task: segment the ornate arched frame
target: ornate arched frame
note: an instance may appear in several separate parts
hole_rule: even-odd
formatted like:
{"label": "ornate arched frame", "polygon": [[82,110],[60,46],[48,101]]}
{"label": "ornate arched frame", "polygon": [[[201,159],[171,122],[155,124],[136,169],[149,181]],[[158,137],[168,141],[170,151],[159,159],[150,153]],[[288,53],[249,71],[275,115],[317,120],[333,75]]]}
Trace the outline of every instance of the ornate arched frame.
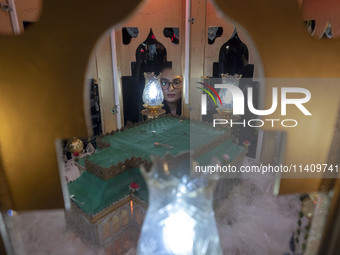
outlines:
{"label": "ornate arched frame", "polygon": [[89,57],[98,39],[106,31],[114,25],[129,17],[142,1],[136,0],[126,1],[102,0],[95,3],[88,1],[73,1],[59,0],[57,1],[44,1],[42,13],[39,21],[23,34],[16,36],[0,36],[0,44],[3,50],[0,62],[1,85],[0,104],[0,142],[2,162],[1,166],[2,178],[6,177],[10,193],[12,204],[15,209],[44,209],[62,207],[63,203],[55,146],[55,139],[75,136],[84,137],[88,135],[86,127],[83,98],[85,78]]}
{"label": "ornate arched frame", "polygon": [[[45,209],[63,206],[54,142],[56,138],[65,138],[75,136],[87,136],[85,121],[84,104],[79,98],[83,98],[84,78],[89,57],[98,38],[113,25],[123,21],[141,2],[137,0],[126,1],[98,0],[94,6],[93,2],[57,0],[59,1],[45,1],[40,21],[23,35],[10,37],[0,36],[0,45],[3,50],[0,62],[1,87],[0,102],[0,129],[1,165],[2,178],[6,177],[9,189],[12,203],[13,207],[20,210],[27,209]],[[340,64],[338,57],[340,50],[340,40],[317,40],[308,34],[301,21],[301,14],[296,0],[274,1],[270,0],[256,1],[216,0],[215,2],[219,9],[246,29],[257,47],[267,77],[340,78]],[[326,163],[331,153],[331,148],[340,98],[340,86],[336,84],[309,85],[300,84],[311,91],[313,98],[309,105],[313,113],[313,119],[328,124],[315,126],[311,130],[309,121],[302,121],[300,128],[292,129],[287,132],[287,141],[285,163],[293,163],[298,159],[303,163],[313,161]],[[282,181],[282,193],[316,190],[320,184],[320,179],[291,179]],[[308,136],[314,138],[305,143],[305,130],[309,130]],[[271,94],[271,84],[266,85],[266,96]],[[265,104],[270,104],[269,96]],[[157,37],[159,32],[154,30]]]}

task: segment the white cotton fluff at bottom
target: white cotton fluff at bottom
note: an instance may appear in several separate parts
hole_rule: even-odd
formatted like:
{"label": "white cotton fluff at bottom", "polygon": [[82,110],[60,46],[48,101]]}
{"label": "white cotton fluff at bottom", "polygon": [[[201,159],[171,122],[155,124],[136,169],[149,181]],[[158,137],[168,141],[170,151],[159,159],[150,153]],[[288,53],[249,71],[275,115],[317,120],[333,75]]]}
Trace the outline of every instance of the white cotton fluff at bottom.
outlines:
{"label": "white cotton fluff at bottom", "polygon": [[68,229],[65,223],[64,210],[60,209],[55,210],[49,210],[35,211],[21,212],[16,216],[11,219],[12,223],[12,228],[11,230],[13,242],[14,242],[17,250],[20,246],[21,252],[16,254],[37,255],[51,255],[70,254],[93,255],[104,255],[105,253],[103,249],[86,245],[78,236]]}
{"label": "white cotton fluff at bottom", "polygon": [[219,229],[221,245],[223,249],[223,254],[234,255],[282,255],[289,252],[289,242],[294,231],[296,230],[300,203],[298,195],[293,195],[277,196],[273,195],[274,178],[270,176],[265,177],[252,174],[242,175],[242,181],[230,191],[228,198],[220,203],[216,210],[216,216],[217,224]]}

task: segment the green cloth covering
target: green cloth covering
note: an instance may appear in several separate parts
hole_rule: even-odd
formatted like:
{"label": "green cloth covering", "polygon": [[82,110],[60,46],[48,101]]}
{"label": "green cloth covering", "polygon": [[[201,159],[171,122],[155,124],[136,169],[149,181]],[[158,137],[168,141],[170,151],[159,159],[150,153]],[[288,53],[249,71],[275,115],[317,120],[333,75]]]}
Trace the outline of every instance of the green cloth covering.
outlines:
{"label": "green cloth covering", "polygon": [[[110,147],[99,150],[86,159],[102,167],[109,167],[134,156],[149,160],[151,155],[163,156],[167,152],[175,155],[181,152],[189,150],[195,150],[222,136],[228,130],[214,128],[206,124],[190,122],[189,120],[181,120],[177,118],[168,117],[164,117],[117,133],[113,135],[103,137],[102,140],[110,144]],[[147,202],[147,188],[138,168],[133,168],[109,180],[105,181],[85,171],[80,178],[69,184],[70,194],[74,195],[75,201],[81,209],[90,214],[97,213],[130,193],[128,186],[131,182],[137,182],[140,186],[138,193],[138,197]],[[197,159],[198,163],[202,165],[209,165],[213,156],[222,161],[223,154],[228,154],[231,161],[245,151],[245,147],[236,145],[230,139],[223,142]],[[173,149],[165,148],[162,146],[155,146],[155,143],[170,145]],[[77,162],[84,167],[85,164],[83,158]]]}
{"label": "green cloth covering", "polygon": [[[106,136],[101,139],[110,144],[110,147],[101,150],[86,158],[93,163],[102,167],[109,167],[134,156],[144,159],[150,160],[150,155],[154,155],[163,156],[167,151],[174,155],[190,149],[195,149],[206,144],[210,141],[222,135],[226,130],[220,130],[201,123],[197,123],[190,125],[190,120],[180,120],[176,118],[167,117],[146,123],[142,125],[127,129],[123,132],[119,132],[111,136]],[[161,146],[155,146],[154,143],[165,144],[175,147],[172,149],[165,148]],[[85,166],[84,158],[78,161],[80,165]],[[192,139],[190,140],[190,133]]]}
{"label": "green cloth covering", "polygon": [[[150,160],[150,154],[162,156],[168,151],[173,154],[178,154],[178,153],[189,149],[190,137],[189,131],[190,129],[188,120],[181,121],[176,118],[163,118],[147,123],[142,125],[127,129],[123,132],[119,132],[111,136],[105,136],[102,140],[110,144],[110,147],[103,149],[87,158],[87,159],[96,164],[103,167],[109,167],[134,156],[149,160]],[[160,146],[155,146],[154,143],[167,144],[175,147],[170,150]],[[82,158],[78,163],[84,166],[84,161]]]}

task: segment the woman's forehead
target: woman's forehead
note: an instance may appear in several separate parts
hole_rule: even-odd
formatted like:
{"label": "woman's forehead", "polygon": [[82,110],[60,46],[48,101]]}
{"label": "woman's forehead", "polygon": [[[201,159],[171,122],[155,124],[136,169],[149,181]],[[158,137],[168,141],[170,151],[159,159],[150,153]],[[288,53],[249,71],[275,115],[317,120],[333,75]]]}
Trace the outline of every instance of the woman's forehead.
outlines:
{"label": "woman's forehead", "polygon": [[165,69],[161,72],[160,77],[162,78],[170,80],[176,79],[180,79],[183,78],[179,75],[174,74],[172,70],[173,69]]}

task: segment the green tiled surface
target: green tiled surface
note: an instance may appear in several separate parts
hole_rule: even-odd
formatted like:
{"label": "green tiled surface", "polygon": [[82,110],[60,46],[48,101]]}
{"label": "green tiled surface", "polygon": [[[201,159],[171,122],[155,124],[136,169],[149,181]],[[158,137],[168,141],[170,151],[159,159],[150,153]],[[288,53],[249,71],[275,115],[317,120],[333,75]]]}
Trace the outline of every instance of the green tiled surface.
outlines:
{"label": "green tiled surface", "polygon": [[[179,153],[190,149],[193,150],[202,146],[223,135],[226,130],[219,130],[201,123],[190,124],[190,120],[180,120],[176,118],[165,117],[126,130],[103,138],[104,141],[110,144],[110,147],[98,151],[87,158],[92,162],[103,167],[109,167],[134,156],[149,160],[151,155],[163,156],[167,151],[175,155]],[[141,187],[137,195],[143,200],[147,202],[147,190],[144,181],[139,172],[139,169],[135,168],[127,171],[120,175],[109,180],[105,181],[85,171],[75,182],[69,184],[70,194],[74,194],[78,206],[88,213],[96,213],[129,194],[128,185],[132,182],[137,182]],[[229,140],[220,144],[210,151],[206,153],[197,160],[202,165],[209,165],[213,156],[221,160],[223,154],[228,154],[232,160],[245,151],[244,146],[237,146]],[[154,143],[166,144],[172,146],[172,150],[161,146],[155,146]],[[84,166],[84,160],[79,160],[78,163]]]}

